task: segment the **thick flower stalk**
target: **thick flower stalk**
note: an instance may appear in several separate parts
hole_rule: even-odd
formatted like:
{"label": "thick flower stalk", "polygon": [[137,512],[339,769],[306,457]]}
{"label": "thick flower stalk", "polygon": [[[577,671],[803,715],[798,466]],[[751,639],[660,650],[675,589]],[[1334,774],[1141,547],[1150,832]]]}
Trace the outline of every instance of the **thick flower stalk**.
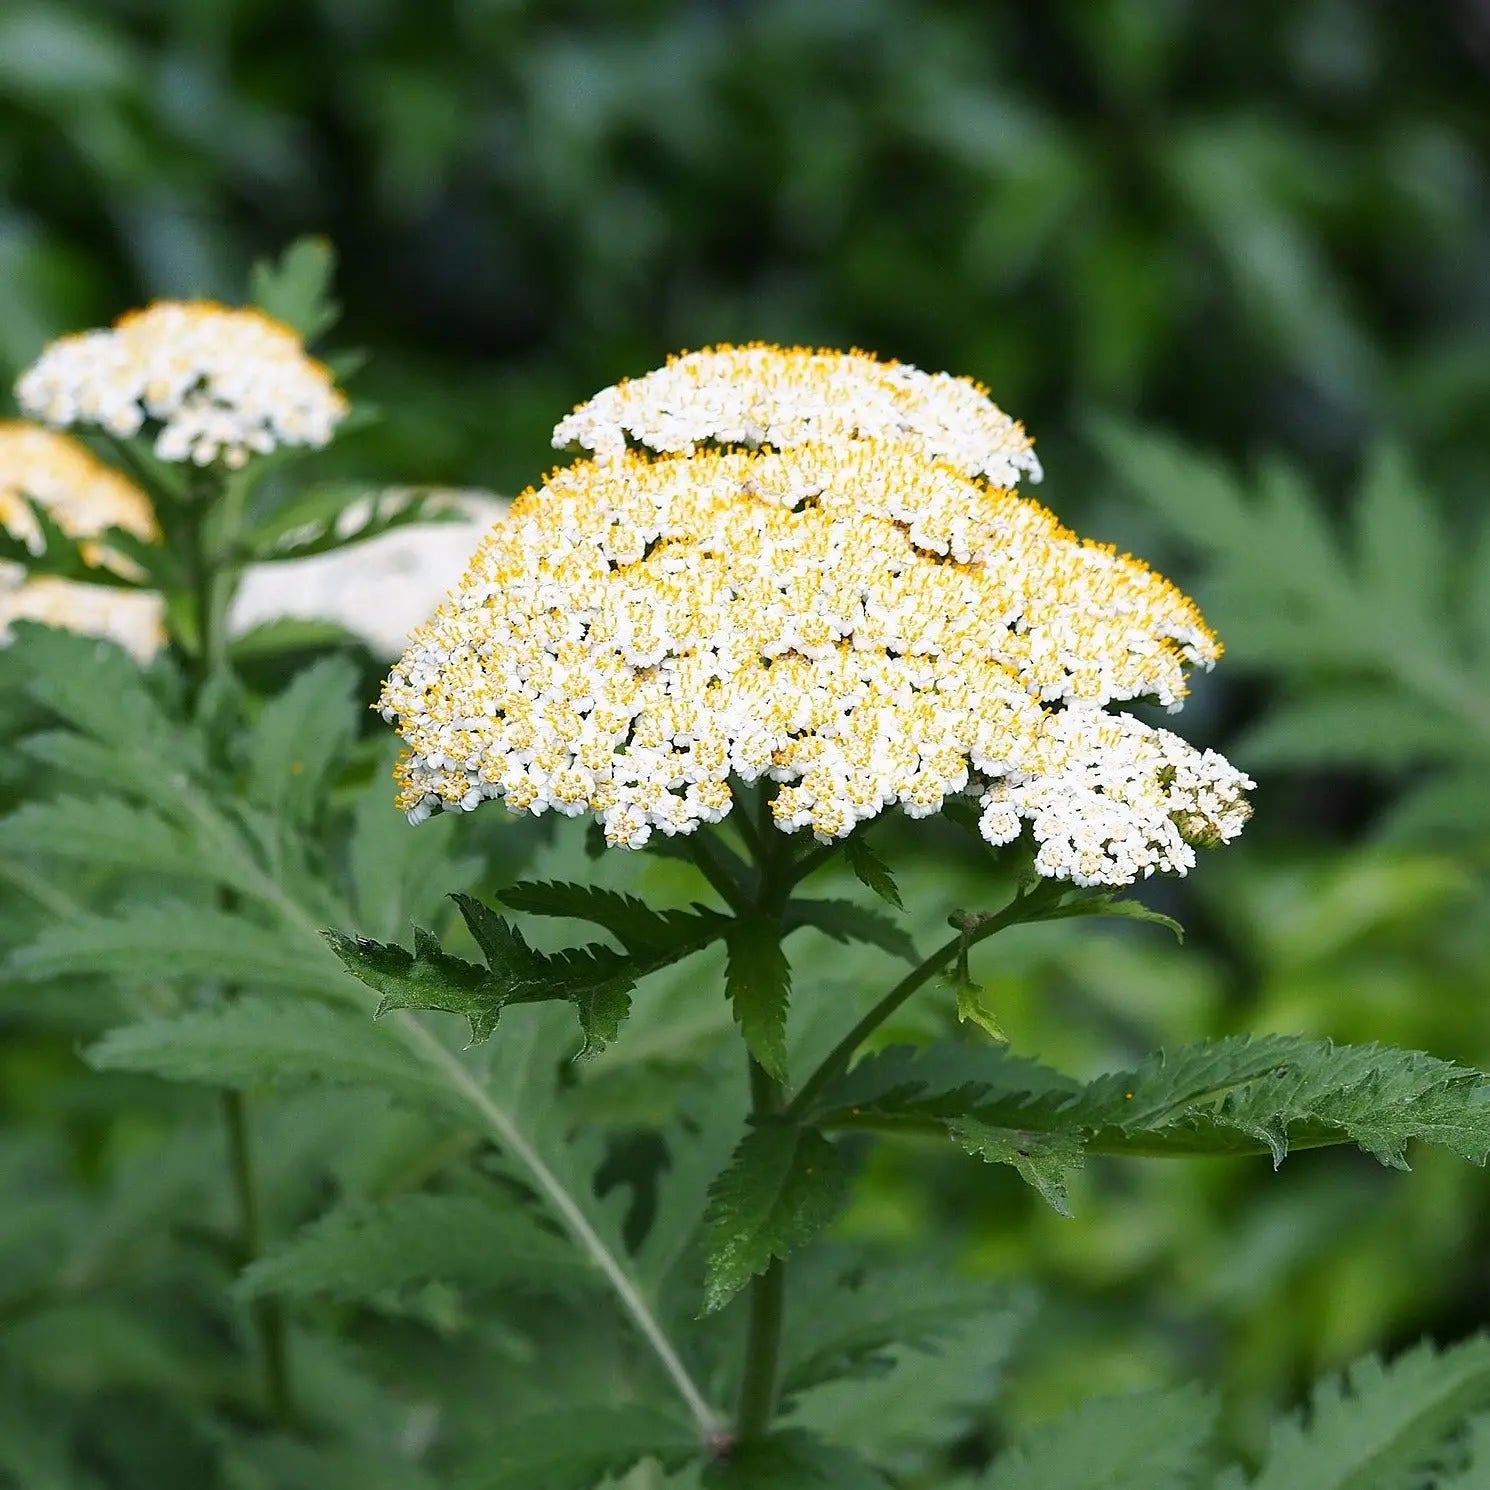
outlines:
{"label": "thick flower stalk", "polygon": [[[42,538],[27,499],[38,503],[65,534],[74,539],[95,539],[113,527],[150,541],[159,536],[149,498],[130,481],[95,458],[82,444],[66,436],[23,422],[0,422],[0,527],[35,550]],[[43,575],[29,578],[22,564],[0,562],[0,641],[6,637],[13,622],[25,619],[113,640],[143,660],[153,655],[164,644],[163,601],[158,594]],[[129,576],[131,564],[102,543],[83,543],[83,552],[90,562]]]}
{"label": "thick flower stalk", "polygon": [[16,395],[24,412],[55,427],[95,427],[122,439],[152,430],[156,456],[165,461],[240,468],[253,456],[288,446],[326,446],[348,408],[327,367],[307,356],[301,339],[291,328],[256,310],[230,308],[206,301],[164,301],[122,316],[113,328],[73,334],[52,343],[17,382]]}
{"label": "thick flower stalk", "polygon": [[1178,708],[1189,666],[1210,667],[1220,649],[1191,601],[1139,562],[1073,536],[1044,508],[987,479],[1036,468],[1024,433],[971,384],[848,355],[752,348],[699,354],[601,395],[561,424],[554,438],[601,448],[520,498],[479,548],[457,591],[413,637],[380,700],[409,747],[399,767],[400,803],[415,821],[440,806],[469,809],[492,797],[519,811],[595,815],[612,846],[640,848],[653,833],[685,834],[732,811],[732,781],[780,783],[770,805],[776,827],[833,843],[892,806],[923,817],[961,793],[981,801],[983,836],[1002,845],[1031,827],[1039,873],[1083,885],[1116,885],[1194,864],[1194,846],[1231,839],[1246,821],[1248,780],[1221,758],[1105,706],[1145,697]]}

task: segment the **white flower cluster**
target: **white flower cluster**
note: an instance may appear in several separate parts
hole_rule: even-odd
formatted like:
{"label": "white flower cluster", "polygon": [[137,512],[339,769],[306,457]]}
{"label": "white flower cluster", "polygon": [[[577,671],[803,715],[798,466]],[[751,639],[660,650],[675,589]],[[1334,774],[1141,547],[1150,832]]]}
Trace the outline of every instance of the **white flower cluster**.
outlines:
{"label": "white flower cluster", "polygon": [[674,357],[661,369],[603,390],[559,423],[552,439],[557,448],[576,446],[602,457],[615,457],[632,443],[663,454],[692,454],[699,444],[785,449],[800,445],[863,438],[908,443],[968,476],[981,476],[998,486],[1015,485],[1023,474],[1038,482],[1042,471],[1029,436],[971,380],[877,359],[864,353],[757,345],[721,346]]}
{"label": "white flower cluster", "polygon": [[210,302],[161,302],[122,317],[112,329],[75,334],[52,343],[16,383],[16,395],[24,412],[53,426],[96,426],[118,437],[132,437],[148,424],[156,426],[155,454],[164,461],[242,467],[253,454],[266,454],[283,446],[324,447],[348,407],[326,367],[308,357],[296,332],[256,310],[226,308]]}
{"label": "white flower cluster", "polygon": [[1145,725],[1131,716],[1082,705],[1050,714],[1031,758],[989,787],[982,800],[981,832],[994,845],[1013,841],[1028,820],[1037,846],[1036,872],[1087,886],[1121,886],[1158,871],[1186,872],[1195,863],[1195,846],[1215,846],[1236,837],[1250,815],[1245,795],[1255,784],[1214,751],[1198,752],[1174,734]]}
{"label": "white flower cluster", "polygon": [[713,448],[666,458],[626,449],[559,470],[540,491],[525,493],[482,543],[457,591],[420,629],[385,685],[380,704],[409,747],[399,767],[400,803],[416,822],[440,806],[470,810],[490,798],[519,811],[595,815],[612,845],[639,848],[653,833],[686,834],[732,810],[731,780],[779,782],[771,807],[778,827],[833,842],[892,805],[922,817],[963,792],[983,801],[985,836],[1003,843],[1031,823],[1041,873],[1086,884],[1114,884],[1193,863],[1193,844],[1231,838],[1246,818],[1246,779],[1220,759],[1102,706],[1143,695],[1178,703],[1187,664],[1211,665],[1219,649],[1190,602],[1140,563],[1076,539],[1041,507],[930,457],[921,442],[862,435],[768,449]]}
{"label": "white flower cluster", "polygon": [[[44,505],[53,521],[72,538],[87,539],[115,527],[148,539],[157,536],[149,500],[132,483],[97,460],[85,447],[68,437],[21,422],[0,422],[0,526],[35,550],[41,537],[26,498]],[[159,595],[126,588],[76,582],[49,576],[30,577],[21,564],[0,563],[0,640],[7,638],[15,621],[30,620],[116,641],[142,660],[151,657],[164,642],[163,605]],[[99,544],[85,548],[91,562],[105,564],[127,575],[128,563]]]}

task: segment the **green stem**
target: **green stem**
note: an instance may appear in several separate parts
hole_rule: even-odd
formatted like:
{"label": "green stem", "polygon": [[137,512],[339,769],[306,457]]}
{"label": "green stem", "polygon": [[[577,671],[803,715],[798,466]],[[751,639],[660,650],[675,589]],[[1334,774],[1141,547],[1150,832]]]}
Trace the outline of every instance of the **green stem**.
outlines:
{"label": "green stem", "polygon": [[[192,473],[182,515],[186,526],[187,565],[195,623],[194,690],[198,699],[212,681],[229,674],[227,613],[233,582],[220,563],[220,556],[236,534],[243,489],[231,489],[213,472]],[[246,1105],[242,1092],[224,1089],[221,1098],[238,1209],[240,1267],[254,1262],[264,1251],[264,1232],[256,1168],[253,1159]],[[251,1311],[263,1373],[265,1397],[271,1416],[282,1425],[290,1425],[295,1415],[291,1391],[286,1320],[281,1299],[271,1295],[254,1301]],[[219,903],[232,910],[234,897],[228,890],[219,890]]]}
{"label": "green stem", "polygon": [[846,1070],[863,1041],[899,1009],[916,992],[939,973],[950,962],[973,945],[1016,923],[1034,918],[1034,913],[1054,896],[1059,899],[1059,889],[1052,893],[1049,881],[1043,881],[1032,890],[1015,898],[997,914],[956,918],[958,933],[930,954],[891,989],[837,1043],[795,1095],[785,1111],[789,1118],[798,1119],[809,1110],[814,1099],[830,1082]]}
{"label": "green stem", "polygon": [[[746,1442],[764,1435],[770,1428],[776,1406],[780,1352],[784,1319],[786,1273],[784,1262],[777,1257],[751,1284],[741,1389],[736,1420],[736,1442]],[[781,1088],[752,1057],[749,1065],[753,1115],[759,1117],[773,1115],[782,1110],[784,1095]]]}
{"label": "green stem", "polygon": [[[230,1163],[240,1214],[240,1261],[245,1266],[260,1256],[264,1249],[264,1232],[245,1096],[238,1090],[225,1090],[220,1093],[228,1139]],[[286,1327],[283,1314],[277,1300],[267,1295],[254,1301],[252,1313],[258,1338],[269,1408],[276,1421],[287,1426],[293,1419]]]}

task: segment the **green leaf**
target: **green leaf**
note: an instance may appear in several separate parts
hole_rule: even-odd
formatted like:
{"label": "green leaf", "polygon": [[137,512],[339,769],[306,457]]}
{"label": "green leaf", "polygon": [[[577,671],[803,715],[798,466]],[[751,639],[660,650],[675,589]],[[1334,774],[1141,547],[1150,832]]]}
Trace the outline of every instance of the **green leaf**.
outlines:
{"label": "green leaf", "polygon": [[923,1264],[886,1265],[874,1262],[843,1276],[841,1265],[826,1277],[823,1269],[793,1265],[782,1353],[782,1392],[787,1397],[826,1381],[881,1374],[890,1363],[892,1346],[929,1351],[971,1319],[1017,1314],[1022,1318],[1028,1315],[1028,1300],[986,1280],[961,1277],[946,1266]]}
{"label": "green leaf", "polygon": [[791,985],[790,966],[781,943],[781,929],[776,922],[764,919],[742,919],[731,923],[727,932],[726,989],[735,1018],[752,1056],[776,1081],[786,1081],[786,1024]]}
{"label": "green leaf", "polygon": [[431,933],[415,927],[413,954],[402,947],[328,930],[323,935],[348,972],[382,995],[378,1015],[397,1009],[434,1009],[463,1014],[470,1020],[473,1042],[486,1039],[494,1028],[503,1004],[484,991],[489,978],[485,969],[445,953]]}
{"label": "green leaf", "polygon": [[986,989],[971,979],[966,967],[960,966],[950,971],[946,977],[956,991],[957,1016],[960,1023],[973,1022],[998,1044],[1008,1044],[1008,1037],[987,1000]]}
{"label": "green leaf", "polygon": [[459,1490],[585,1490],[624,1474],[645,1459],[655,1459],[666,1468],[678,1468],[699,1452],[688,1425],[649,1407],[577,1404],[558,1411],[503,1425],[496,1441],[498,1446],[458,1481]]}
{"label": "green leaf", "polygon": [[829,1445],[802,1429],[790,1428],[737,1446],[727,1464],[712,1465],[704,1471],[703,1485],[732,1490],[888,1490],[888,1480],[848,1450]]}
{"label": "green leaf", "polygon": [[599,947],[571,949],[552,954],[535,953],[512,926],[475,898],[459,893],[452,897],[491,969],[489,986],[506,992],[505,1002],[531,1002],[554,998],[568,999],[575,1007],[585,1040],[582,1056],[596,1054],[615,1038],[630,1009],[630,992],[644,973],[694,949],[687,941],[664,952],[633,958]]}
{"label": "green leaf", "polygon": [[231,639],[227,647],[230,660],[239,665],[254,663],[286,653],[317,651],[332,649],[363,649],[366,644],[360,636],[335,621],[323,618],[291,616],[278,616],[255,625]]}
{"label": "green leaf", "polygon": [[1089,429],[1099,449],[1130,492],[1164,520],[1171,530],[1201,551],[1245,551],[1256,539],[1254,519],[1239,483],[1223,463],[1200,454],[1167,436],[1126,426],[1114,419],[1094,419]]}
{"label": "green leaf", "polygon": [[345,995],[346,987],[336,963],[310,942],[236,915],[205,906],[171,901],[110,915],[86,914],[47,927],[34,941],[12,953],[8,967],[12,975],[33,980],[82,975],[104,977],[135,986],[176,978],[215,980],[261,989],[275,989],[324,995]]}
{"label": "green leaf", "polygon": [[247,1268],[235,1286],[246,1298],[275,1293],[298,1297],[323,1294],[347,1300],[370,1301],[414,1283],[438,1281],[475,1288],[570,1289],[598,1281],[598,1275],[568,1240],[540,1227],[509,1199],[473,1195],[411,1194],[382,1205],[347,1205],[332,1211]]}
{"label": "green leaf", "polygon": [[[1170,1391],[1093,1399],[1027,1434],[1021,1442],[998,1459],[980,1483],[982,1490],[1149,1490],[1200,1490],[1216,1414],[1214,1403],[1202,1389],[1192,1386]],[[1292,1490],[1323,1490],[1323,1483],[1304,1478],[1291,1482]]]}
{"label": "green leaf", "polygon": [[200,880],[233,883],[229,870],[185,832],[154,811],[110,797],[87,799],[62,795],[51,800],[27,802],[0,823],[0,839],[10,853],[29,854],[95,867],[189,877]]}
{"label": "green leaf", "polygon": [[[1490,1404],[1490,1340],[1480,1336],[1441,1352],[1426,1343],[1384,1365],[1372,1357],[1356,1363],[1344,1377],[1328,1377],[1315,1388],[1308,1413],[1284,1418],[1275,1428],[1260,1474],[1247,1483],[1249,1490],[1354,1490],[1416,1483],[1413,1472],[1432,1468],[1448,1437],[1462,1429],[1467,1419]],[[1222,1483],[1240,1490],[1242,1480],[1233,1474]]]}
{"label": "green leaf", "polygon": [[1060,1132],[1050,1133],[997,1127],[974,1119],[951,1119],[946,1124],[948,1134],[966,1151],[988,1162],[1008,1164],[1059,1214],[1069,1217],[1071,1213],[1067,1191],[1068,1178],[1083,1164],[1084,1147],[1080,1137]]}
{"label": "green leaf", "polygon": [[1184,941],[1184,928],[1179,922],[1136,901],[1116,894],[1101,893],[1095,895],[1083,894],[1072,900],[1054,905],[1041,913],[1030,917],[1031,920],[1050,920],[1091,917],[1126,918],[1161,926],[1172,932],[1178,941]]}
{"label": "green leaf", "polygon": [[298,239],[287,247],[277,262],[259,260],[251,269],[250,292],[254,303],[268,314],[295,329],[307,344],[313,342],[334,324],[340,309],[330,298],[330,289],[335,269],[335,251],[326,238],[307,236]]}
{"label": "green leaf", "polygon": [[1315,689],[1307,696],[1278,704],[1238,740],[1233,755],[1249,767],[1290,768],[1351,765],[1375,772],[1399,769],[1419,761],[1440,760],[1460,736],[1454,718],[1426,704],[1406,709],[1398,693],[1368,686],[1346,685],[1325,690]]}
{"label": "green leaf", "polygon": [[211,1008],[116,1028],[86,1050],[85,1057],[96,1069],[144,1072],[168,1079],[244,1089],[277,1083],[327,1082],[370,1086],[419,1100],[450,1104],[452,1096],[429,1068],[411,1056],[395,1037],[368,1019],[341,1009],[311,1003],[243,998]]}
{"label": "green leaf", "polygon": [[[72,536],[61,528],[46,505],[25,493],[18,494],[29,511],[33,533],[31,541],[18,537],[0,523],[0,561],[21,565],[31,574],[51,576],[79,583],[134,590],[155,588],[147,576],[153,568],[164,563],[165,552],[157,546],[143,542],[138,536],[113,526],[85,539]],[[144,563],[147,579],[130,579],[108,564],[96,563],[89,555],[96,545]]]}
{"label": "green leaf", "polygon": [[286,689],[264,705],[248,736],[248,798],[287,823],[310,824],[324,808],[328,780],[355,732],[358,712],[354,694],[358,682],[356,668],[346,659],[334,656],[323,658],[298,673]]}
{"label": "green leaf", "polygon": [[783,922],[789,930],[808,925],[843,943],[856,941],[875,946],[914,965],[921,960],[913,940],[905,930],[883,914],[846,900],[797,900],[788,903]]}
{"label": "green leaf", "polygon": [[65,721],[129,761],[146,760],[158,776],[193,765],[196,759],[177,720],[166,713],[134,659],[112,642],[23,622],[15,625],[12,661],[23,672],[27,694]]}
{"label": "green leaf", "polygon": [[698,905],[685,909],[655,910],[639,898],[599,887],[559,882],[518,882],[500,893],[500,900],[511,909],[535,915],[573,919],[595,924],[614,935],[628,953],[638,957],[668,953],[681,945],[696,950],[703,935],[723,936],[730,919]]}
{"label": "green leaf", "polygon": [[311,489],[258,524],[248,538],[248,556],[255,563],[273,563],[302,559],[345,549],[411,525],[465,521],[463,509],[446,494],[415,488],[391,488],[370,492],[361,487],[341,485]]}
{"label": "green leaf", "polygon": [[1361,587],[1377,602],[1379,623],[1411,638],[1413,642],[1434,645],[1448,623],[1445,601],[1451,554],[1447,533],[1432,500],[1415,479],[1412,467],[1403,450],[1385,444],[1371,451],[1353,509],[1358,537],[1358,563]]}
{"label": "green leaf", "polygon": [[[986,1426],[989,1406],[997,1400],[1002,1376],[1036,1315],[1032,1293],[1013,1298],[989,1289],[983,1305],[920,1344],[890,1344],[883,1350],[883,1372],[825,1381],[801,1391],[789,1413],[789,1422],[809,1429],[836,1443],[850,1443],[876,1463],[895,1466],[908,1482],[944,1483],[947,1446]],[[830,1330],[835,1312],[830,1301],[824,1310]]]}
{"label": "green leaf", "polygon": [[844,855],[850,869],[859,880],[876,895],[897,910],[904,910],[904,905],[893,874],[888,865],[869,842],[864,830],[859,830],[844,841]]}
{"label": "green leaf", "polygon": [[705,1313],[717,1311],[753,1277],[810,1240],[835,1217],[847,1197],[848,1174],[836,1147],[817,1130],[780,1122],[765,1122],[748,1133],[737,1148],[731,1162],[711,1188],[705,1222],[709,1229],[708,1274],[705,1289]]}
{"label": "green leaf", "polygon": [[474,1043],[490,1037],[504,1009],[512,1005],[564,1000],[575,1008],[585,1039],[584,1055],[594,1054],[614,1039],[630,1008],[630,992],[640,978],[699,949],[717,936],[717,918],[702,916],[670,923],[677,937],[667,948],[636,956],[595,945],[552,953],[535,952],[515,927],[473,897],[457,893],[452,897],[487,962],[485,969],[445,953],[434,935],[416,926],[413,955],[398,946],[328,931],[326,937],[349,971],[383,995],[380,1012],[396,1009],[436,1009],[466,1016]]}
{"label": "green leaf", "polygon": [[1490,1479],[1490,1416],[1480,1415],[1470,1422],[1459,1446],[1459,1462],[1455,1467],[1456,1472],[1447,1473],[1435,1483],[1434,1490],[1483,1490]]}
{"label": "green leaf", "polygon": [[[1167,1155],[1270,1152],[1276,1164],[1293,1148],[1353,1141],[1386,1164],[1401,1165],[1409,1141],[1437,1143],[1478,1164],[1490,1157],[1490,1077],[1419,1053],[1372,1046],[1342,1046],[1295,1037],[1271,1036],[1201,1042],[1081,1086],[1039,1067],[985,1049],[952,1054],[937,1046],[922,1056],[899,1047],[868,1058],[824,1091],[807,1117],[823,1126],[949,1131],[987,1158],[1013,1163],[1053,1202],[1080,1153]],[[1061,1143],[1053,1149],[1036,1145],[1042,1134]]]}

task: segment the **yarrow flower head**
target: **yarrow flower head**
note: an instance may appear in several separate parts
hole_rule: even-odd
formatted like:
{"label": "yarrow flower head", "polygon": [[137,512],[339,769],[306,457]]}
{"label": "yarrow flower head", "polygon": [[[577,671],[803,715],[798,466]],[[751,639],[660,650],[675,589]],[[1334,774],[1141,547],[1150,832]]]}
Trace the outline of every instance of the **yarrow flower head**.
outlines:
{"label": "yarrow flower head", "polygon": [[[679,451],[655,456],[589,430],[605,454],[564,468],[521,498],[482,543],[457,591],[420,629],[385,684],[380,705],[409,746],[399,766],[400,803],[416,822],[439,806],[470,809],[493,797],[518,811],[595,815],[613,846],[640,848],[653,833],[686,834],[731,812],[733,781],[773,780],[775,825],[832,843],[893,805],[921,818],[961,793],[981,800],[983,836],[1001,845],[1031,827],[1040,873],[1086,885],[1121,885],[1157,870],[1187,870],[1197,845],[1232,838],[1246,819],[1248,780],[1219,757],[1104,706],[1144,697],[1179,706],[1189,665],[1211,666],[1220,649],[1190,600],[1137,561],[1075,537],[1046,510],[981,475],[995,465],[983,395],[959,426],[954,403],[891,428],[875,392],[854,417],[851,380],[879,388],[861,353],[838,361],[853,370],[813,412],[783,415],[809,359],[837,356],[749,348],[733,386],[718,378],[664,434],[654,414],[638,413],[626,433]],[[574,415],[555,432],[561,444],[577,438]],[[641,389],[688,361],[618,389]],[[744,430],[738,417],[746,406],[759,416]]]}
{"label": "yarrow flower head", "polygon": [[663,454],[692,454],[700,444],[788,447],[863,438],[904,442],[968,475],[985,477],[996,485],[1014,485],[1023,474],[1040,481],[1041,467],[1025,430],[990,401],[986,390],[971,380],[877,359],[864,353],[755,345],[713,348],[674,357],[665,367],[602,391],[559,423],[554,433],[555,447],[578,446],[603,458],[618,455],[632,444]]}
{"label": "yarrow flower head", "polygon": [[113,328],[70,335],[51,344],[17,382],[16,397],[27,414],[55,426],[94,426],[120,437],[131,437],[148,426],[155,430],[154,452],[161,460],[239,468],[254,454],[265,454],[284,446],[324,447],[348,408],[328,369],[306,355],[301,338],[289,327],[256,310],[228,308],[206,301],[163,301],[121,317]]}
{"label": "yarrow flower head", "polygon": [[[151,506],[143,492],[72,438],[23,422],[0,422],[0,526],[28,546],[39,547],[41,536],[26,498],[41,504],[59,528],[70,537],[88,540],[114,527],[150,540],[158,536]],[[23,565],[0,562],[0,639],[7,637],[14,621],[27,619],[113,640],[142,659],[153,655],[163,643],[163,603],[157,594],[46,576],[28,577]],[[89,561],[127,574],[129,563],[102,544],[84,544]]]}

